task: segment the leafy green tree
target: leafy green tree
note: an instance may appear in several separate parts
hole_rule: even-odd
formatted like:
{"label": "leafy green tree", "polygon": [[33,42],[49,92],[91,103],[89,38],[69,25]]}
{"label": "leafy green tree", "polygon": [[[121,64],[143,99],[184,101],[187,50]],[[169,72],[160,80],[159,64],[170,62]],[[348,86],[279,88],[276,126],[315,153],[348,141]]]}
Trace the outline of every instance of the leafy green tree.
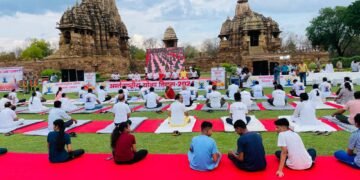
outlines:
{"label": "leafy green tree", "polygon": [[359,36],[360,34],[360,1],[358,0],[354,2],[348,7],[346,17],[345,15],[345,20],[346,24],[352,28]]}
{"label": "leafy green tree", "polygon": [[21,58],[27,60],[43,59],[53,53],[53,51],[50,46],[50,43],[45,41],[46,40],[41,40],[33,39],[30,44],[21,54]]}
{"label": "leafy green tree", "polygon": [[327,50],[334,51],[340,56],[343,56],[349,46],[352,42],[354,37],[356,36],[353,30],[344,22],[348,8],[339,6],[334,8],[325,8],[320,10],[320,15],[312,20],[310,26],[306,28],[308,39],[311,41],[313,46],[320,46]]}
{"label": "leafy green tree", "polygon": [[133,45],[131,45],[130,48],[130,52],[132,59],[139,60],[144,60],[146,58],[146,54],[145,50],[144,50]]}
{"label": "leafy green tree", "polygon": [[188,59],[192,59],[198,56],[199,54],[199,52],[197,48],[189,44],[187,45],[185,45],[184,52],[185,53],[185,57]]}

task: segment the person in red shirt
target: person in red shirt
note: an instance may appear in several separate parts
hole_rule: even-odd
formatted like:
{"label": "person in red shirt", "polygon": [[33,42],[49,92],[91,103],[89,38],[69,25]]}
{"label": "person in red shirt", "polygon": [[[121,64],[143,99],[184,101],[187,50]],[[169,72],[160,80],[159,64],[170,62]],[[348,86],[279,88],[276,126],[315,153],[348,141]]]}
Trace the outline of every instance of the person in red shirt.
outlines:
{"label": "person in red shirt", "polygon": [[168,99],[175,99],[175,91],[169,86],[167,86],[165,90],[165,98]]}
{"label": "person in red shirt", "polygon": [[136,147],[136,143],[135,136],[133,136],[130,132],[130,127],[129,123],[125,122],[123,122],[118,125],[114,130],[111,137],[111,146],[113,150],[113,154],[114,160],[116,164],[132,164],[138,162],[142,160],[147,156],[148,152],[147,150],[141,150],[137,151]]}

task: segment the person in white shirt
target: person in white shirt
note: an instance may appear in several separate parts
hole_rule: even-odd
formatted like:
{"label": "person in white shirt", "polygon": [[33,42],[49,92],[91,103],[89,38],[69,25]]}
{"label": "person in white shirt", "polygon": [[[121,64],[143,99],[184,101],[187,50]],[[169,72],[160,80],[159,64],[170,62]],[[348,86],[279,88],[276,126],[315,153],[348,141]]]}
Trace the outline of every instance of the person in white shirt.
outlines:
{"label": "person in white shirt", "polygon": [[306,88],[303,83],[297,81],[299,80],[295,79],[293,81],[293,86],[291,91],[290,92],[291,95],[297,97],[299,97],[301,93],[304,93],[305,92],[305,88]]}
{"label": "person in white shirt", "polygon": [[82,86],[80,91],[78,92],[78,96],[80,100],[80,102],[85,102],[86,100],[85,99],[85,95],[88,93],[85,91],[85,87],[83,86]]}
{"label": "person in white shirt", "polygon": [[141,75],[140,74],[136,72],[134,76],[134,80],[137,81],[141,81]]}
{"label": "person in white shirt", "polygon": [[26,99],[22,99],[20,101],[17,96],[16,90],[14,88],[11,92],[10,94],[9,92],[9,98],[11,101],[13,106],[14,104],[15,106],[19,103],[23,103],[26,102]]}
{"label": "person in white shirt", "polygon": [[134,75],[131,71],[128,75],[127,81],[131,81],[134,80]]}
{"label": "person in white shirt", "polygon": [[15,112],[16,111],[11,108],[14,107],[15,110],[17,106],[12,106],[11,102],[6,102],[4,106],[5,108],[1,111],[0,112],[0,129],[5,129],[19,126],[23,124],[24,122],[24,120],[18,118]]}
{"label": "person in white shirt", "polygon": [[326,99],[326,98],[330,97],[332,93],[331,89],[332,87],[330,83],[328,81],[326,77],[325,78],[324,76],[323,81],[320,85],[319,88],[321,92],[322,97],[325,101]]}
{"label": "person in white shirt", "polygon": [[100,102],[105,102],[111,100],[112,97],[109,95],[108,94],[105,90],[105,87],[104,86],[100,86],[98,93],[98,98]]}
{"label": "person in white shirt", "polygon": [[255,84],[252,88],[251,93],[254,98],[262,98],[264,95],[263,88],[259,83],[259,81],[255,81]]}
{"label": "person in white shirt", "polygon": [[242,102],[247,105],[248,109],[252,106],[254,102],[252,100],[251,93],[249,92],[244,89],[241,91],[241,102]]}
{"label": "person in white shirt", "polygon": [[62,104],[62,109],[66,111],[67,112],[72,112],[79,109],[79,107],[75,106],[77,105],[72,104],[70,100],[67,97],[65,93],[63,93],[62,96],[63,97],[59,100]]}
{"label": "person in white shirt", "polygon": [[190,75],[191,75],[190,79],[199,79],[199,78],[198,74],[196,70],[191,69],[190,71]]}
{"label": "person in white shirt", "polygon": [[291,120],[297,124],[302,125],[317,125],[319,120],[317,119],[316,114],[316,104],[311,101],[309,101],[309,97],[307,93],[303,93],[300,95],[300,99],[301,103],[297,104]]}
{"label": "person in white shirt", "polygon": [[355,61],[353,61],[352,60],[351,65],[352,72],[359,72],[359,62]]}
{"label": "person in white shirt", "polygon": [[277,146],[281,148],[281,151],[277,151],[275,154],[278,159],[280,160],[279,167],[276,173],[277,176],[282,177],[284,176],[283,169],[286,166],[291,169],[296,170],[306,170],[310,169],[313,165],[315,161],[316,157],[316,149],[306,149],[300,136],[289,128],[289,121],[286,119],[280,119],[275,122],[276,129],[279,134]]}
{"label": "person in white shirt", "polygon": [[226,93],[228,97],[228,98],[233,99],[234,99],[234,94],[238,92],[239,92],[239,86],[237,85],[233,82],[228,88],[227,93]]}
{"label": "person in white shirt", "polygon": [[171,74],[171,80],[179,80],[179,73],[175,71],[174,70]]}
{"label": "person in white shirt", "polygon": [[115,126],[118,126],[120,123],[125,122],[129,122],[127,123],[131,124],[131,121],[129,119],[131,114],[131,110],[129,106],[125,102],[125,98],[124,94],[120,94],[118,97],[118,101],[120,101],[114,105],[112,111],[114,113],[115,119],[114,117],[114,122]]}
{"label": "person in white shirt", "polygon": [[191,107],[193,103],[193,101],[190,90],[189,91],[185,85],[182,86],[182,92],[181,90],[179,94],[182,96],[183,101],[183,105],[184,103],[186,107]]}
{"label": "person in white shirt", "polygon": [[36,87],[36,92],[35,90],[36,95],[41,101],[42,102],[46,102],[46,100],[43,96],[43,95],[38,87],[37,89]]}
{"label": "person in white shirt", "polygon": [[214,85],[212,87],[212,92],[209,94],[207,99],[206,102],[207,107],[212,108],[219,108],[223,107],[226,102],[224,98],[223,99],[221,93],[217,91],[217,87],[218,86]]}
{"label": "person in white shirt", "polygon": [[209,81],[207,86],[205,88],[205,98],[209,99],[208,98],[209,94],[212,92],[213,82],[211,81]]}
{"label": "person in white shirt", "polygon": [[319,85],[318,84],[314,84],[313,86],[313,90],[310,91],[309,96],[309,100],[317,106],[320,105],[324,104],[323,96],[319,88]]}
{"label": "person in white shirt", "polygon": [[191,94],[191,98],[194,100],[196,100],[198,97],[198,88],[196,88],[194,83],[193,81],[190,85],[190,88],[189,89]]}
{"label": "person in white shirt", "polygon": [[54,104],[54,108],[53,108],[49,111],[48,120],[48,129],[49,131],[53,131],[53,123],[57,120],[61,120],[66,121],[65,124],[66,129],[68,127],[69,127],[75,123],[76,124],[77,124],[77,120],[74,119],[66,113],[66,111],[62,109],[62,105],[61,101],[55,101]]}
{"label": "person in white shirt", "polygon": [[36,93],[34,92],[33,91],[32,96],[29,100],[28,108],[30,112],[38,113],[39,112],[44,112],[48,110],[49,110],[49,108],[45,106],[42,105],[41,101],[37,96],[36,98]]}
{"label": "person in white shirt", "polygon": [[186,108],[185,104],[183,104],[183,97],[179,94],[178,93],[175,97],[175,102],[172,103],[170,107],[169,116],[169,125],[173,127],[181,127],[185,126],[190,123],[190,119],[187,111]]}
{"label": "person in white shirt", "polygon": [[152,87],[149,89],[150,93],[146,95],[145,100],[145,107],[148,109],[153,109],[158,108],[162,106],[162,104],[163,103],[159,102],[159,96],[154,92],[154,88]]}
{"label": "person in white shirt", "polygon": [[162,80],[171,80],[171,72],[170,71],[166,71],[165,74],[165,78]]}
{"label": "person in white shirt", "polygon": [[11,102],[10,98],[9,100],[9,96],[10,95],[6,94],[3,96],[4,97],[0,99],[0,110],[1,112],[4,108],[5,110],[5,104],[8,102],[12,103]]}
{"label": "person in white shirt", "polygon": [[350,77],[344,77],[344,81],[341,85],[337,92],[336,93],[338,96],[340,92],[340,91],[345,88],[345,83],[349,83],[351,87],[351,89],[354,89],[354,85]]}
{"label": "person in white shirt", "polygon": [[127,87],[125,86],[123,86],[122,88],[125,98],[124,96],[125,99],[125,101],[126,103],[129,98],[129,94],[130,96],[128,89],[127,91]]}
{"label": "person in white shirt", "polygon": [[326,73],[334,73],[334,67],[332,63],[330,62],[327,64],[326,65],[325,69]]}
{"label": "person in white shirt", "polygon": [[154,72],[153,75],[153,81],[158,81],[159,79],[159,73],[158,72]]}
{"label": "person in white shirt", "polygon": [[237,91],[234,95],[235,102],[230,106],[230,117],[226,119],[226,122],[231,125],[233,125],[236,121],[240,120],[244,121],[245,124],[248,124],[250,121],[251,119],[248,115],[247,117],[248,111],[247,105],[241,102],[241,94],[238,92]]}
{"label": "person in white shirt", "polygon": [[111,80],[109,80],[113,82],[120,81],[120,77],[121,77],[119,73],[114,72],[111,76]]}
{"label": "person in white shirt", "polygon": [[278,84],[279,85],[276,85],[275,89],[272,93],[272,98],[270,99],[268,99],[268,103],[273,106],[278,107],[284,107],[287,103],[287,97],[285,91],[283,89],[282,85]]}
{"label": "person in white shirt", "polygon": [[152,81],[153,79],[153,74],[151,73],[147,73],[146,76],[148,81]]}
{"label": "person in white shirt", "polygon": [[141,84],[139,87],[139,90],[140,88],[138,95],[139,93],[139,97],[145,100],[145,99],[147,95],[148,93],[149,95],[149,89],[145,87],[144,88]]}
{"label": "person in white shirt", "polygon": [[97,98],[95,94],[93,94],[93,90],[92,89],[88,89],[88,93],[85,96],[85,104],[84,106],[86,110],[92,110],[101,109],[103,107],[101,103]]}

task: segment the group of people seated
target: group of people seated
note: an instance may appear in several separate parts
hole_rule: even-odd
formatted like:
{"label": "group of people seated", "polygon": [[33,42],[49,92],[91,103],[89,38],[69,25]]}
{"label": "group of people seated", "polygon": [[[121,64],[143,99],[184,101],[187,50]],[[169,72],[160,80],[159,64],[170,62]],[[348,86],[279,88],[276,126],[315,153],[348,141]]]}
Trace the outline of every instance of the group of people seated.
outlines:
{"label": "group of people seated", "polygon": [[156,72],[151,72],[146,74],[146,79],[151,81],[166,80],[180,80],[195,79],[199,79],[199,76],[197,71],[191,69],[189,73],[184,69],[180,71],[176,71],[172,70],[161,73],[154,71]]}

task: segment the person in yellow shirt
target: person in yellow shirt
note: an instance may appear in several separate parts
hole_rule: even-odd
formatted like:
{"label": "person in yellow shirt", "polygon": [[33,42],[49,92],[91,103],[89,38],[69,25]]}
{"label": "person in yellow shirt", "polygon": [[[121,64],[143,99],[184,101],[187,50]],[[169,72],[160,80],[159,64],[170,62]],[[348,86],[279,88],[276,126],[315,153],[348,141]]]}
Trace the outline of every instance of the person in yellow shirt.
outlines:
{"label": "person in yellow shirt", "polygon": [[299,63],[298,70],[300,78],[300,80],[303,84],[304,82],[305,87],[307,85],[306,82],[306,77],[309,70],[308,69],[307,65],[303,62],[300,64]]}
{"label": "person in yellow shirt", "polygon": [[186,70],[185,69],[184,67],[180,73],[180,79],[184,80],[182,79],[188,79],[187,74],[188,74]]}

